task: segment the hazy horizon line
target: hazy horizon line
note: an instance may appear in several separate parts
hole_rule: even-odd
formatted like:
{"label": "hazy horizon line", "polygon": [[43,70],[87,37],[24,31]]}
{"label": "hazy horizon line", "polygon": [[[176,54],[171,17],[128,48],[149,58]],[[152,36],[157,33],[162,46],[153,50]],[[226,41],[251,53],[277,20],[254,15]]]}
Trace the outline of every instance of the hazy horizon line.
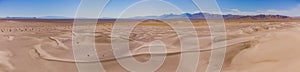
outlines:
{"label": "hazy horizon line", "polygon": [[[133,18],[134,19],[138,17],[151,17],[149,16],[136,16],[123,18],[113,17],[102,17],[96,18],[80,17],[74,17],[62,16],[58,16],[54,15],[52,16],[4,16],[6,17],[2,16],[2,17],[0,15],[0,18],[8,18],[6,19],[12,18],[10,19],[17,18],[24,18],[24,19],[28,18],[43,19],[129,19]],[[231,14],[214,14],[216,15],[231,15],[246,16],[250,16],[265,15],[278,15],[292,17],[300,17],[300,16],[292,16],[277,14],[261,14],[249,15],[245,15]],[[178,14],[168,13],[170,14],[156,15],[155,16],[159,17],[157,16],[169,15],[173,14],[174,15],[181,15],[186,14],[186,13]],[[199,13],[205,14],[205,12],[196,12]],[[189,14],[197,14],[195,13],[188,13]],[[213,14],[215,13],[206,13],[209,14]],[[153,14],[152,16],[154,16]]]}

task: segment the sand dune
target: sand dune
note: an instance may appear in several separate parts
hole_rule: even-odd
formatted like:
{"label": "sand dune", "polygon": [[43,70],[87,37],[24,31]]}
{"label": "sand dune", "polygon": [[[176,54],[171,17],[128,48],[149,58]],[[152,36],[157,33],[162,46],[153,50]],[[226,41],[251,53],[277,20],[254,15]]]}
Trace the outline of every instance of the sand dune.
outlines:
{"label": "sand dune", "polygon": [[[35,21],[20,21],[9,20],[7,21],[0,21],[0,39],[0,72],[77,72],[72,47],[72,24],[68,23],[51,22],[41,21],[43,22]],[[259,24],[238,24],[226,25],[227,33],[226,39],[217,39],[218,43],[227,42],[226,46],[227,48],[226,56],[223,67],[223,72],[281,72],[285,71],[292,72],[296,72],[300,71],[297,67],[300,65],[298,61],[300,58],[297,57],[300,45],[299,47],[300,36],[300,26],[296,23],[292,22],[274,23],[266,23]],[[109,72],[125,72],[127,71],[116,62],[116,59],[123,59],[131,57],[126,51],[122,57],[115,58],[111,44],[111,39],[118,38],[130,41],[129,42],[129,47],[135,59],[142,62],[148,61],[150,58],[150,54],[157,56],[167,54],[167,57],[162,67],[156,71],[162,72],[169,71],[173,72],[178,65],[179,64],[180,54],[192,52],[200,52],[200,60],[198,70],[200,72],[204,72],[208,64],[211,51],[222,48],[224,47],[218,47],[215,49],[211,49],[211,35],[207,26],[197,26],[196,29],[197,30],[200,48],[189,48],[189,50],[180,51],[180,42],[175,31],[171,28],[167,26],[153,26],[148,24],[144,26],[143,25],[139,26],[133,30],[129,38],[125,37],[122,32],[115,36],[110,35],[112,29],[111,25],[104,26],[100,25],[97,28],[95,35],[96,50],[101,63],[103,64],[104,69]],[[149,52],[149,48],[156,47],[163,47],[162,45],[156,44],[151,44],[151,41],[159,40],[165,43],[167,53],[158,50]],[[77,60],[77,62],[83,63],[100,62],[96,60]],[[182,27],[183,30],[188,30],[191,28]],[[185,38],[190,38],[190,36],[186,34]],[[124,30],[130,30],[125,28],[124,28]]]}
{"label": "sand dune", "polygon": [[[285,71],[292,72],[296,72],[300,70],[300,69],[299,69],[295,67],[299,66],[299,60],[298,62],[299,57],[298,54],[300,50],[299,47],[300,47],[298,43],[300,38],[299,39],[300,30],[290,29],[289,30],[285,30],[272,33],[264,38],[269,38],[267,39],[262,39],[259,44],[252,48],[250,48],[242,52],[235,57],[232,64],[233,67],[237,69],[234,69],[239,72],[247,71],[254,72],[271,72],[269,71],[276,72],[281,72]],[[276,70],[273,69],[275,68]]]}

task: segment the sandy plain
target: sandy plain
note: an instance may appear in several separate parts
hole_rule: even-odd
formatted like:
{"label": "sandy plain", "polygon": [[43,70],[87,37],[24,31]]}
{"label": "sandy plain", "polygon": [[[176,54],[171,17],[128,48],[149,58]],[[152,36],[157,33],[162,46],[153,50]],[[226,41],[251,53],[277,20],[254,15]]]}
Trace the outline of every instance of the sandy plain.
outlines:
{"label": "sandy plain", "polygon": [[[72,48],[72,24],[73,20],[8,20],[4,19],[0,21],[0,72],[77,72],[77,71]],[[228,22],[226,25],[226,39],[221,39],[220,41],[227,41],[227,48],[222,72],[299,72],[300,61],[300,56],[298,56],[300,49],[300,27],[298,22],[250,22],[235,24],[237,22]],[[150,20],[143,23],[135,28],[128,39],[129,40],[130,50],[137,53],[149,47],[142,45],[155,40],[160,40],[165,43],[168,51],[164,64],[156,71],[161,72],[175,72],[180,58],[180,42],[175,31],[165,24],[154,20]],[[114,21],[112,20],[104,20],[99,22],[95,34],[96,50],[99,57],[104,68],[107,72],[126,72],[128,71],[120,66],[114,57],[110,39],[114,36],[110,36]],[[198,35],[200,49],[208,49],[206,50],[199,50],[200,56],[199,66],[196,72],[205,72],[208,64],[211,51],[211,35],[208,27],[201,21],[193,21]],[[141,62],[147,62],[150,58],[150,54],[142,54],[140,55],[135,55],[135,59]],[[89,63],[89,61],[85,61],[82,63]]]}

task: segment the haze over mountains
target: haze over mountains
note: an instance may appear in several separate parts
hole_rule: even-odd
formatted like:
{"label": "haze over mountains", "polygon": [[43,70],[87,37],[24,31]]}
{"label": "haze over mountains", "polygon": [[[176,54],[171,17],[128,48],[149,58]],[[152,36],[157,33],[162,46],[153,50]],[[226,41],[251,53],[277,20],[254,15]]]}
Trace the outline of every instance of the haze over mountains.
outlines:
{"label": "haze over mountains", "polygon": [[262,14],[258,15],[236,15],[230,14],[224,15],[216,14],[204,13],[198,12],[200,13],[196,13],[192,14],[191,13],[177,14],[167,14],[159,16],[145,16],[133,17],[136,18],[142,18],[140,19],[146,18],[161,19],[175,19],[182,18],[197,19],[205,19],[205,16],[212,17],[224,16],[222,17],[225,19],[245,19],[258,20],[262,20],[277,19],[290,19],[294,17],[292,17],[281,15],[266,15]]}
{"label": "haze over mountains", "polygon": [[11,17],[5,17],[5,19],[70,19],[70,17],[58,16],[48,16],[34,17],[21,17],[13,16]]}
{"label": "haze over mountains", "polygon": [[[214,17],[223,16],[224,19],[236,19],[241,20],[239,19],[244,20],[266,20],[281,19],[285,19],[300,18],[298,17],[292,17],[281,15],[267,15],[263,14],[257,15],[239,15],[229,14],[225,15],[215,14],[206,13],[199,12],[199,13],[190,14],[192,13],[177,14],[168,14],[157,16],[138,16],[130,18],[127,19],[179,19],[185,18],[194,19],[205,19],[205,16]],[[61,16],[43,16],[41,17],[6,17],[6,19],[75,19],[73,18]],[[110,18],[107,17],[103,18],[99,18],[102,19],[117,19],[115,18]],[[89,18],[79,18],[82,19],[91,19]],[[123,17],[122,19],[124,19]],[[126,19],[128,18],[124,18]]]}

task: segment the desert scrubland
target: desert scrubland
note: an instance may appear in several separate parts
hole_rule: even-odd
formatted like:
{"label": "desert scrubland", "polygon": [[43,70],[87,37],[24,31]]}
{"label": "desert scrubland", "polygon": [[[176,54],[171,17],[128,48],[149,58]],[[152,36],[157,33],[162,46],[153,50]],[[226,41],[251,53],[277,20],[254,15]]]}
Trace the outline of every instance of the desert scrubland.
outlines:
{"label": "desert scrubland", "polygon": [[[72,32],[73,20],[28,20],[4,19],[0,21],[0,72],[77,72],[77,71],[72,48]],[[299,22],[295,21],[236,21],[226,21],[226,39],[219,39],[220,42],[225,41],[227,42],[226,46],[227,48],[222,72],[299,72],[300,60],[299,52],[300,53],[300,29]],[[161,72],[175,72],[179,63],[181,51],[180,50],[180,41],[175,31],[167,25],[159,21],[154,20],[150,20],[140,23],[131,33],[130,37],[123,39],[128,39],[130,51],[134,53],[143,52],[147,53],[146,49],[150,47],[143,45],[155,40],[160,40],[165,43],[168,52],[164,64],[156,71]],[[111,44],[111,31],[113,27],[114,20],[99,20],[95,34],[96,51],[104,68],[107,72],[127,72],[127,70],[121,67],[114,56]],[[211,35],[208,27],[204,21],[193,20],[192,22],[195,26],[195,30],[197,31],[200,48],[199,47],[200,57],[198,72],[205,72],[209,61],[210,54],[213,49],[211,49]],[[147,62],[150,58],[150,54],[142,54],[140,55],[134,55],[135,59],[141,62]],[[130,20],[124,20],[124,22],[129,22],[130,25]],[[89,63],[89,61],[84,61],[81,63]]]}

